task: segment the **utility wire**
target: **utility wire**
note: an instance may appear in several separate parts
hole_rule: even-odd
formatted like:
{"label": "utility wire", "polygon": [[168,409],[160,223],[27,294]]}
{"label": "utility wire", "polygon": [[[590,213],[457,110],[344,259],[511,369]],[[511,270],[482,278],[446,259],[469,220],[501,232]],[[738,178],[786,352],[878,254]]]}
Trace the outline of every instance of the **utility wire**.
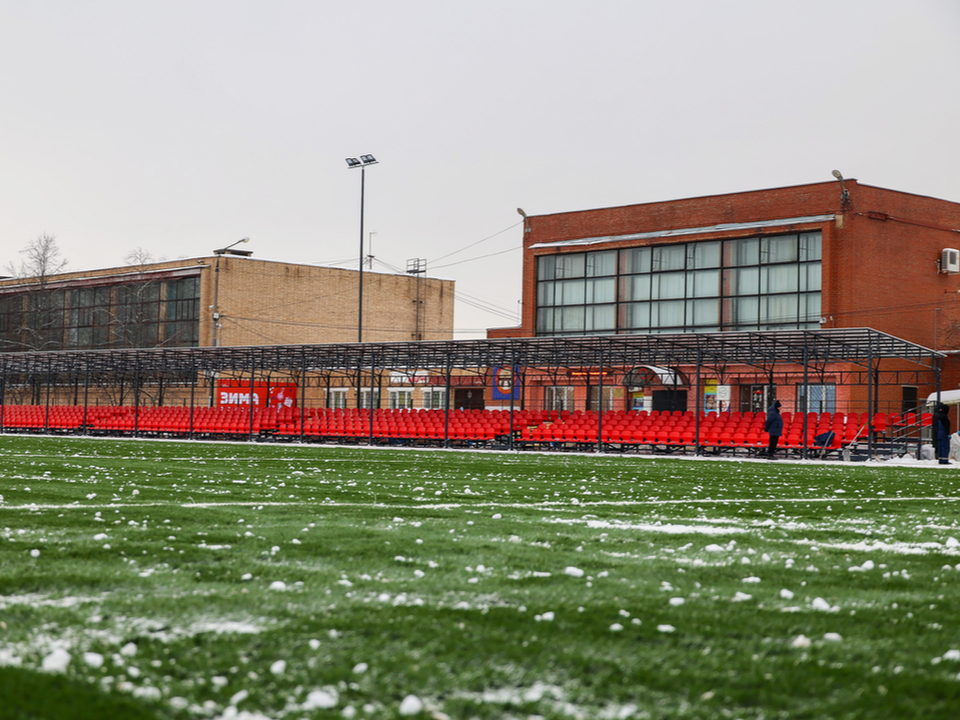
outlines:
{"label": "utility wire", "polygon": [[523,220],[520,221],[489,236],[461,248],[445,255],[434,259],[433,262],[439,261],[482,243],[514,228],[523,223]]}
{"label": "utility wire", "polygon": [[509,248],[505,250],[492,253],[485,255],[472,258],[443,265],[434,265],[432,269],[445,268],[461,264],[495,256],[523,249],[520,247],[515,247],[513,248]]}

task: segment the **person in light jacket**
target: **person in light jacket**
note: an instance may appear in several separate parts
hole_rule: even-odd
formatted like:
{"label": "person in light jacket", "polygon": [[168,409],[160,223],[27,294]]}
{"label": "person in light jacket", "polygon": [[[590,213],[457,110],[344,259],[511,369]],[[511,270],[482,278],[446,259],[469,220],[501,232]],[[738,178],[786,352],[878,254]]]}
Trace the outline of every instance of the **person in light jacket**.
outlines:
{"label": "person in light jacket", "polygon": [[769,435],[769,444],[767,453],[767,457],[773,458],[783,431],[783,419],[780,413],[781,402],[775,400],[770,406],[768,410],[764,429]]}

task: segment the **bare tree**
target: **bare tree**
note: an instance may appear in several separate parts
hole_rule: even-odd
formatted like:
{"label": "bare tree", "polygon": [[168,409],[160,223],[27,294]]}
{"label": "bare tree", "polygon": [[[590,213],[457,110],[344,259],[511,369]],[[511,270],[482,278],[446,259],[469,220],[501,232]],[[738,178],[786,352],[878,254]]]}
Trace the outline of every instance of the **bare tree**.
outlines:
{"label": "bare tree", "polygon": [[50,287],[51,279],[65,270],[68,263],[62,256],[55,236],[44,233],[31,242],[20,252],[24,257],[19,266],[10,263],[6,269],[12,276],[25,280],[23,291],[10,298],[13,304],[9,309],[15,316],[9,326],[13,328],[13,335],[4,339],[6,344],[20,350],[45,350],[61,348],[63,343],[64,300],[63,293]]}
{"label": "bare tree", "polygon": [[[22,291],[4,298],[2,311],[6,316],[8,330],[0,340],[4,350],[55,350],[63,347],[64,323],[64,292],[50,287],[51,278],[64,271],[68,263],[62,256],[55,236],[43,232],[19,252],[23,257],[19,265],[10,262],[6,269],[9,274],[24,281]],[[39,402],[41,382],[39,377],[26,378],[22,389],[28,391],[34,403]]]}
{"label": "bare tree", "polygon": [[11,262],[7,266],[6,270],[12,276],[18,278],[33,278],[41,281],[53,275],[64,272],[68,264],[67,260],[62,258],[60,249],[55,236],[43,233],[25,247],[20,253],[24,257],[19,266]]}
{"label": "bare tree", "polygon": [[137,274],[137,280],[125,282],[117,288],[117,297],[116,314],[113,318],[116,344],[122,347],[151,347],[158,344],[158,331],[161,284],[148,273],[148,266],[155,261],[150,253],[141,247],[137,247],[125,256],[125,261],[133,267]]}
{"label": "bare tree", "polygon": [[127,253],[123,261],[129,265],[141,267],[153,263],[154,259],[151,253],[147,250],[139,246]]}

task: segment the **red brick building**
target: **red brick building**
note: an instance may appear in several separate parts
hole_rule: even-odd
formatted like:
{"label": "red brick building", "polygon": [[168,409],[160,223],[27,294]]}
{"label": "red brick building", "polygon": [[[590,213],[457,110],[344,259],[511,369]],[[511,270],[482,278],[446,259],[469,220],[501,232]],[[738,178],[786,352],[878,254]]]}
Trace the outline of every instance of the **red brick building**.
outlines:
{"label": "red brick building", "polygon": [[[523,311],[521,327],[489,330],[489,338],[607,334],[794,330],[798,329],[870,327],[930,348],[948,350],[960,346],[960,259],[946,250],[960,248],[960,203],[864,185],[848,180],[530,217],[524,221]],[[899,388],[885,388],[879,401],[892,411],[911,404],[933,388],[906,384]],[[858,403],[858,388],[847,386],[830,403]],[[944,367],[943,388],[956,387],[957,377],[949,362]]]}

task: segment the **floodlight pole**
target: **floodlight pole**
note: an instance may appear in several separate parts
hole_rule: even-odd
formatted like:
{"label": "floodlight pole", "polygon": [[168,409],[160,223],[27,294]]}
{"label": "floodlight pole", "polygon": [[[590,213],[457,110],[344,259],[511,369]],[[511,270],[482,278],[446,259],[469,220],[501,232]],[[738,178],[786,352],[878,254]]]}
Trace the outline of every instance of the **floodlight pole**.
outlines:
{"label": "floodlight pole", "polygon": [[372,155],[366,154],[356,158],[346,158],[348,169],[360,168],[361,172],[360,217],[360,243],[358,289],[358,332],[357,343],[362,342],[363,312],[363,275],[364,253],[364,227],[365,205],[365,170],[368,165],[379,163]]}
{"label": "floodlight pole", "polygon": [[364,252],[364,224],[365,184],[365,167],[361,165],[361,183],[360,206],[360,222],[359,265],[358,290],[358,333],[357,342],[362,343],[363,311],[363,274]]}

